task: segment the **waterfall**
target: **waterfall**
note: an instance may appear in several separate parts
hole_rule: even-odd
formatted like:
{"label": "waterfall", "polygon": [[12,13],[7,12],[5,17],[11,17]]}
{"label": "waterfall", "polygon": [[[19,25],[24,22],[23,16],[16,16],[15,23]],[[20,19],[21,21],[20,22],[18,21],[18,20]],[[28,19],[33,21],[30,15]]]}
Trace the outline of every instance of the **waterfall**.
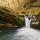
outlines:
{"label": "waterfall", "polygon": [[[40,40],[40,32],[39,31],[32,28],[30,28],[30,23],[32,19],[29,19],[28,16],[23,17],[25,18],[25,27],[23,27],[19,29],[17,29],[17,32],[13,35],[13,39],[17,40]],[[17,39],[15,39],[15,38],[16,38]]]}
{"label": "waterfall", "polygon": [[29,19],[29,18],[25,16],[24,19],[25,17],[25,26],[26,28],[30,28],[30,25],[31,19]]}
{"label": "waterfall", "polygon": [[[20,35],[23,35],[27,32],[30,32],[30,25],[31,19],[29,20],[28,16],[23,17],[25,18],[25,27],[21,28],[17,30],[19,32],[16,34]],[[20,34],[20,33],[21,33],[22,34]]]}

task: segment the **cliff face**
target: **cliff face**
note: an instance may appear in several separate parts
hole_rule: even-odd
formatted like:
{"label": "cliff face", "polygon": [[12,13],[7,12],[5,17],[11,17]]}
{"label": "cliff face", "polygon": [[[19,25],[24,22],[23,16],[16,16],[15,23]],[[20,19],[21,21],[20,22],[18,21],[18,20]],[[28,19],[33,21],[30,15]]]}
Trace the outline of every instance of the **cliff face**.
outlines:
{"label": "cliff face", "polygon": [[[21,1],[21,0],[7,0],[9,1],[5,0],[0,0],[0,6],[3,7],[11,8],[13,11],[16,11],[19,7],[21,4],[24,5],[24,3],[26,1],[22,0],[22,3]],[[24,1],[24,2],[23,2],[23,1]]]}
{"label": "cliff face", "polygon": [[[30,4],[36,1],[37,0],[7,0],[9,1],[5,0],[0,0],[0,5],[1,7],[5,7],[13,10],[14,11],[20,10],[19,11],[21,10],[21,7],[25,7],[29,6]],[[27,6],[26,6],[26,5],[27,5]]]}
{"label": "cliff face", "polygon": [[[19,26],[23,26],[24,24],[24,17],[22,16],[27,15],[36,15],[40,13],[40,0],[7,0],[9,1],[5,0],[0,0],[0,14],[1,20],[0,21],[2,20],[3,23],[1,24],[1,22],[0,23],[2,27],[5,26],[4,27],[8,26],[7,27],[14,27],[16,25]],[[9,26],[10,24],[12,26]],[[6,15],[6,16],[5,17],[5,15]],[[14,18],[14,16],[15,16],[15,17]],[[4,20],[3,21],[3,19],[4,19]],[[9,25],[8,25],[8,24],[9,24]],[[15,24],[15,25],[14,25],[14,24]],[[3,26],[2,26],[2,25],[3,25]]]}

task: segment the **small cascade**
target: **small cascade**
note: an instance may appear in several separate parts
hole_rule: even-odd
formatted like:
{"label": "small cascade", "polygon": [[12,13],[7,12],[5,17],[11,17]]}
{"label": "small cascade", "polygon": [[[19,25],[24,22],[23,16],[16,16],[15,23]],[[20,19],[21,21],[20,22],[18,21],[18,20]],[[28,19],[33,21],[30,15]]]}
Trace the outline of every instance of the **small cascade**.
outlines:
{"label": "small cascade", "polygon": [[[17,29],[17,31],[13,36],[13,40],[36,40],[40,40],[40,32],[37,30],[31,28],[30,25],[32,19],[29,19],[28,16],[23,17],[25,18],[25,27],[23,27],[19,29]],[[15,39],[15,38],[16,38],[17,39]]]}
{"label": "small cascade", "polygon": [[[30,30],[30,25],[31,19],[28,18],[28,16],[23,17],[25,18],[25,27],[21,28],[17,30],[19,32],[15,33],[19,35],[24,35],[26,32],[30,32],[31,28]],[[22,34],[20,34],[20,33],[21,33]]]}
{"label": "small cascade", "polygon": [[26,15],[25,18],[25,26],[26,28],[30,28],[31,19],[29,19]]}

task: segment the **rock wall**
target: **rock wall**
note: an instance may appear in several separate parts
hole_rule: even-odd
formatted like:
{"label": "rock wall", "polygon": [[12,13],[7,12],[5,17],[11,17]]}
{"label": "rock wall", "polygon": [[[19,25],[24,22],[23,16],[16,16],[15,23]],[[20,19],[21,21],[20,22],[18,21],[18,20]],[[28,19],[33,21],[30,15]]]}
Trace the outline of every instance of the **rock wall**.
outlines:
{"label": "rock wall", "polygon": [[[5,27],[7,26],[7,27],[11,27],[9,25],[11,25],[12,27],[14,27],[14,23],[16,26],[24,26],[24,15],[37,15],[38,13],[40,13],[40,0],[0,0],[0,16],[1,17],[3,22],[4,22],[3,17],[6,20],[5,23],[6,23],[6,25],[4,23],[3,26],[1,25],[2,28],[4,26]],[[13,22],[10,24],[10,22]],[[5,15],[7,15],[6,17]],[[8,16],[9,14],[10,16]],[[7,23],[7,22],[9,22],[9,23]],[[1,16],[2,13],[2,16]],[[8,19],[5,18],[8,18]],[[16,16],[14,17],[14,16]],[[4,14],[4,15],[3,15]],[[8,17],[9,17],[9,18]],[[1,21],[1,20],[0,21]],[[7,20],[8,20],[8,21]],[[14,20],[14,21],[13,21]],[[7,21],[7,22],[6,21]],[[9,25],[8,24],[9,24]]]}
{"label": "rock wall", "polygon": [[[26,7],[29,6],[32,2],[35,2],[36,0],[9,0],[7,1],[7,0],[0,0],[0,5],[1,7],[6,7],[6,8],[12,9],[13,11],[21,10],[20,8],[26,6]],[[26,5],[27,5],[27,6]]]}

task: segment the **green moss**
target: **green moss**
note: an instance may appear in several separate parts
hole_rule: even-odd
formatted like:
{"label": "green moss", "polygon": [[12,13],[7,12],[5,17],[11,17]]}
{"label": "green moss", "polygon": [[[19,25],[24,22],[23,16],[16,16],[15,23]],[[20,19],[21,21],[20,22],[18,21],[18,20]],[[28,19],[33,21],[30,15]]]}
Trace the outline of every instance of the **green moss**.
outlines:
{"label": "green moss", "polygon": [[[16,24],[21,27],[24,26],[24,20],[23,20],[25,18],[19,16],[17,16],[16,19]],[[23,18],[22,20],[21,17],[22,18]]]}

